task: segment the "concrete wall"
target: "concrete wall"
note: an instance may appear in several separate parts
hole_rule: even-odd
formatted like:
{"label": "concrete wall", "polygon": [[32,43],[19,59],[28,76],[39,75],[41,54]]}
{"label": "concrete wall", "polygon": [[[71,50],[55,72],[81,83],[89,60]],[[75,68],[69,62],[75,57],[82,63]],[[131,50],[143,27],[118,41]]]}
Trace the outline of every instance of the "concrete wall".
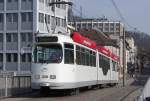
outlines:
{"label": "concrete wall", "polygon": [[7,76],[0,74],[0,98],[5,97],[7,97],[20,94],[30,92],[31,90],[31,77],[29,76],[13,76],[15,77],[8,75],[10,76],[5,77]]}

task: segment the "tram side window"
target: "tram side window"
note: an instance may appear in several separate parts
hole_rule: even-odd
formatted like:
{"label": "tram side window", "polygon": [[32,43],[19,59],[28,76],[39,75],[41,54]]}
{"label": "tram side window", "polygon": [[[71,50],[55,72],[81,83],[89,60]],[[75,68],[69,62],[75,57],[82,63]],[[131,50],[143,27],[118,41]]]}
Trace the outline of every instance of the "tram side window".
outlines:
{"label": "tram side window", "polygon": [[116,62],[112,61],[112,71],[116,71]]}
{"label": "tram side window", "polygon": [[103,67],[110,69],[110,65],[109,60],[110,62],[109,58],[105,57],[106,56],[99,55],[99,67],[101,68],[105,68]]}
{"label": "tram side window", "polygon": [[71,44],[65,43],[64,46],[64,63],[67,64],[74,64],[74,48],[73,44]]}
{"label": "tram side window", "polygon": [[91,66],[96,67],[96,53],[88,49],[78,46],[76,46],[76,63],[79,65]]}
{"label": "tram side window", "polygon": [[76,63],[79,65],[81,65],[81,61],[82,59],[80,49],[82,49],[78,46],[76,46]]}
{"label": "tram side window", "polygon": [[102,55],[99,54],[99,67],[102,68],[103,64],[102,66],[103,61],[102,63],[103,60]]}
{"label": "tram side window", "polygon": [[96,53],[94,51],[92,55],[92,61],[93,59],[92,63],[93,65],[92,66],[96,67]]}

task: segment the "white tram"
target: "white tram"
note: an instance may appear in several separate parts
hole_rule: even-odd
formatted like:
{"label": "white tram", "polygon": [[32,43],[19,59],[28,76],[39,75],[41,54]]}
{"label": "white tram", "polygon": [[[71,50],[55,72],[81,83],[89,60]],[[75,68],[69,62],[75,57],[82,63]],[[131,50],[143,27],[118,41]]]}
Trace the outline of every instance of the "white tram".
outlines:
{"label": "white tram", "polygon": [[39,89],[43,87],[48,87],[48,88],[57,90],[58,89],[71,89],[95,85],[105,84],[118,83],[118,75],[117,66],[119,58],[116,56],[109,50],[101,46],[97,46],[95,42],[89,39],[82,36],[76,32],[73,32],[72,37],[59,34],[54,34],[51,36],[40,36],[36,38],[36,43],[33,48],[33,53],[32,74],[33,72],[32,79],[32,89]]}

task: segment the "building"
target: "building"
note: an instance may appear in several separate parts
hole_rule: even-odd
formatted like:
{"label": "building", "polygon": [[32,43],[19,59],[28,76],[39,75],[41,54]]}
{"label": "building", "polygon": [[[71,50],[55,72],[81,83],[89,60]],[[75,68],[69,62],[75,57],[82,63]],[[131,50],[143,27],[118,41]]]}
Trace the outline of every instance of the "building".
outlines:
{"label": "building", "polygon": [[75,27],[77,31],[80,31],[82,29],[92,29],[96,27],[97,28],[103,32],[104,33],[105,33],[115,36],[119,36],[123,35],[123,30],[124,26],[121,22],[117,21],[111,21],[100,19],[82,19],[80,20],[69,22],[69,24]]}
{"label": "building", "polygon": [[[8,71],[17,72],[17,74],[23,74],[30,73],[31,67],[31,50],[32,44],[34,40],[34,33],[45,33],[49,34],[61,32],[65,32],[66,30],[68,10],[68,5],[66,4],[56,4],[53,2],[61,2],[62,0],[5,0],[0,0],[0,71]],[[63,0],[67,2],[69,1],[67,0]],[[50,3],[54,3],[52,4],[50,6]]]}
{"label": "building", "polygon": [[[129,69],[136,66],[136,61],[137,53],[137,49],[135,45],[135,41],[134,41],[133,37],[131,37],[129,33],[126,32],[126,41],[127,45],[126,54],[126,59],[127,67],[126,71],[129,71]],[[131,66],[132,66],[132,67],[131,68]]]}

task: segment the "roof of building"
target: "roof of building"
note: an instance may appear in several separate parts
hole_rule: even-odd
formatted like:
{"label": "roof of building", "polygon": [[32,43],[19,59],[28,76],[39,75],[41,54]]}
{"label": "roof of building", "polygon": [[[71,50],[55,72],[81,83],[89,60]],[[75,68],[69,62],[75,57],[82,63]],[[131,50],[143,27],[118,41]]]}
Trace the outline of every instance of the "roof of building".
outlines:
{"label": "roof of building", "polygon": [[81,29],[79,33],[84,36],[90,39],[95,41],[96,43],[96,44],[104,46],[113,46],[118,47],[117,42],[116,40],[112,39],[108,36],[102,32],[97,29],[82,29],[82,31]]}

